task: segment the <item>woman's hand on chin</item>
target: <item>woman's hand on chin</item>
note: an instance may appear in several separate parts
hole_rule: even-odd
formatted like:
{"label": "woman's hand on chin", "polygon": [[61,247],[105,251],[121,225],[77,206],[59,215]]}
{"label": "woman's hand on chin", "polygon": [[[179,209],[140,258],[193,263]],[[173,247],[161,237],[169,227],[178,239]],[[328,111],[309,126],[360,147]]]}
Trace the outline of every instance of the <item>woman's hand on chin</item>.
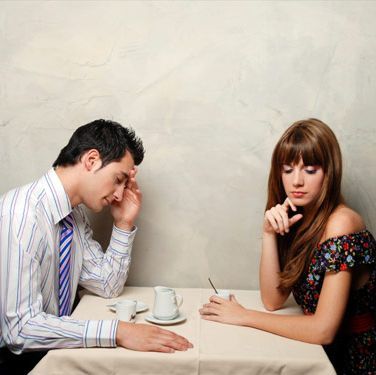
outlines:
{"label": "woman's hand on chin", "polygon": [[289,218],[288,216],[288,212],[290,209],[294,212],[298,211],[296,207],[289,198],[286,198],[283,204],[278,204],[265,212],[263,230],[264,234],[269,235],[279,234],[283,236],[284,234],[288,233],[291,226],[292,226],[304,216],[301,214],[296,214]]}

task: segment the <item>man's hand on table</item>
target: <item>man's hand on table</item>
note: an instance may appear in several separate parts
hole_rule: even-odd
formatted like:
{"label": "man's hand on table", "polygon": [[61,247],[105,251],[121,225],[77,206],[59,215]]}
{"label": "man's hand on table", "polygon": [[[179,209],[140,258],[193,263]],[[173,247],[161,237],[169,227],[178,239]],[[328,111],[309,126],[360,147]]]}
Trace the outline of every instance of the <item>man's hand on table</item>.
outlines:
{"label": "man's hand on table", "polygon": [[117,329],[116,340],[117,345],[130,349],[140,351],[155,351],[159,352],[172,353],[176,350],[183,351],[193,347],[193,346],[187,339],[172,332],[161,328],[149,325],[128,323],[120,321]]}

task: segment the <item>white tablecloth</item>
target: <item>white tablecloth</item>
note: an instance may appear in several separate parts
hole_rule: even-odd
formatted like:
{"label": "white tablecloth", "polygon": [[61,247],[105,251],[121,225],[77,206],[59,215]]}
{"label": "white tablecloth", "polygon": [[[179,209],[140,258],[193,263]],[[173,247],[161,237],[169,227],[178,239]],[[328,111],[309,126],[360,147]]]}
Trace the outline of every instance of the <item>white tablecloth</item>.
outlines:
{"label": "white tablecloth", "polygon": [[[165,327],[189,339],[195,347],[185,352],[176,352],[172,354],[144,352],[138,352],[122,348],[59,349],[50,351],[32,371],[33,375],[46,374],[50,375],[97,374],[154,374],[206,374],[220,375],[225,374],[256,374],[317,375],[336,374],[332,366],[321,346],[295,341],[255,329],[222,324],[201,320],[198,310],[213,293],[208,289],[177,289],[175,290],[184,297],[184,301],[180,311],[188,317],[185,322]],[[120,297],[113,299],[105,299],[89,294],[84,294],[79,304],[73,313],[73,317],[81,319],[115,319],[115,314],[105,306],[122,298],[138,299],[150,306],[148,311],[137,314],[136,323],[148,323],[143,318],[151,312],[154,298],[153,288],[139,287],[126,287]],[[258,291],[232,291],[243,306],[264,311]],[[301,314],[299,307],[290,299],[287,307],[276,313],[287,314]]]}

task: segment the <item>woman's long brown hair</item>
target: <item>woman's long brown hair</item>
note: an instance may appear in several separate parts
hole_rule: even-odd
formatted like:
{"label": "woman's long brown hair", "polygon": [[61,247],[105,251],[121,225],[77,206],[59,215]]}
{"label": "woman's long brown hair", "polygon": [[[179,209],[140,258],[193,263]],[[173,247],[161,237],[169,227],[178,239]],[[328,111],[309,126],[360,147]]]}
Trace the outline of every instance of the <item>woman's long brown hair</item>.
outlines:
{"label": "woman's long brown hair", "polygon": [[307,268],[314,251],[323,235],[329,217],[338,205],[343,202],[341,191],[342,161],[340,148],[337,140],[332,130],[324,123],[316,118],[294,122],[284,133],[275,147],[272,157],[268,185],[268,197],[266,210],[284,202],[287,197],[282,182],[282,165],[297,164],[302,157],[304,165],[313,165],[321,166],[324,172],[324,177],[321,191],[316,200],[307,207],[299,207],[298,210],[304,217],[291,228],[289,233],[284,236],[278,235],[277,239],[279,258],[281,267],[280,280],[280,288],[289,289],[297,282]]}

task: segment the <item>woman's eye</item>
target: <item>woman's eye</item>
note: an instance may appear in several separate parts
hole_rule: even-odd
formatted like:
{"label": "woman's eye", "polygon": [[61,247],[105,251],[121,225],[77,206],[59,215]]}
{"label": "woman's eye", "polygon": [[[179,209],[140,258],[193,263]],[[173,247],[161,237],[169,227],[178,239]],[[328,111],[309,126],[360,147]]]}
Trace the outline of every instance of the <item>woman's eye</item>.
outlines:
{"label": "woman's eye", "polygon": [[314,174],[317,172],[317,169],[306,169],[306,171],[305,169],[306,173],[313,175]]}
{"label": "woman's eye", "polygon": [[293,169],[292,168],[284,167],[283,166],[282,172],[287,174],[291,173]]}

